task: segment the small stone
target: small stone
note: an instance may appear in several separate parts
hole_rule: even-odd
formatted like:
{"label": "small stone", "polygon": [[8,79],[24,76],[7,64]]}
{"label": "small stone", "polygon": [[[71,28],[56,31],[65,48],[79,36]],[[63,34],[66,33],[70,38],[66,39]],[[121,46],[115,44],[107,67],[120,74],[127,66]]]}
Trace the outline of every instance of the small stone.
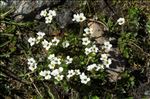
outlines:
{"label": "small stone", "polygon": [[23,15],[19,15],[15,17],[15,21],[17,22],[21,21],[24,17]]}

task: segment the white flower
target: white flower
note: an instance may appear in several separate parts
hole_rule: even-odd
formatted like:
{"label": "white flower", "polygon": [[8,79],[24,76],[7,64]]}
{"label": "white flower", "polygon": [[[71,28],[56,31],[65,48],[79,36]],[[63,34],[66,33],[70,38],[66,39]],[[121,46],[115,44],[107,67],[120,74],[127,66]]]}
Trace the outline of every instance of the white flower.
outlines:
{"label": "white flower", "polygon": [[90,78],[89,78],[83,73],[80,75],[81,83],[86,84],[90,81]]}
{"label": "white flower", "polygon": [[109,41],[112,41],[117,39],[113,37],[109,37]]}
{"label": "white flower", "polygon": [[80,79],[83,79],[88,76],[85,75],[85,73],[81,73],[80,75]]}
{"label": "white flower", "polygon": [[80,75],[81,74],[79,69],[75,69],[77,70],[74,70],[75,74],[76,75]]}
{"label": "white flower", "polygon": [[90,42],[89,38],[85,37],[86,38],[82,38],[82,44],[84,45],[88,45],[91,41]]}
{"label": "white flower", "polygon": [[44,48],[46,48],[48,44],[48,41],[44,39],[44,41],[42,41],[42,44]]}
{"label": "white flower", "polygon": [[58,67],[59,73],[63,72],[63,67],[59,67],[59,69]]}
{"label": "white flower", "polygon": [[37,64],[35,62],[34,64],[29,66],[29,70],[33,71],[37,68]]}
{"label": "white flower", "polygon": [[112,49],[112,44],[109,44],[111,43],[107,41],[105,42],[104,43],[103,49],[104,48],[106,52],[110,51],[111,47]]}
{"label": "white flower", "polygon": [[80,81],[82,82],[80,83],[87,84],[90,80],[90,78],[86,77]]}
{"label": "white flower", "polygon": [[74,14],[73,17],[75,17],[71,20],[73,21],[80,22],[84,22],[82,21],[86,20],[86,18],[83,13],[79,13],[81,14]]}
{"label": "white flower", "polygon": [[79,14],[74,14],[73,17],[72,21],[78,21],[79,22],[78,18],[79,20]]}
{"label": "white flower", "polygon": [[48,57],[48,58],[51,62],[55,57],[55,55],[54,54],[50,54]]}
{"label": "white flower", "polygon": [[98,65],[95,70],[98,71],[100,70],[100,67]]}
{"label": "white flower", "polygon": [[52,61],[51,59],[51,64],[56,64],[60,65],[61,63],[61,59],[56,57],[54,57]]}
{"label": "white flower", "polygon": [[38,74],[41,76],[42,76],[47,80],[51,78],[51,74],[50,76],[51,72],[49,70],[45,70],[43,71],[42,71]]}
{"label": "white flower", "polygon": [[84,31],[85,32],[84,36],[85,36],[89,35],[93,33],[93,29],[91,28],[85,28]]}
{"label": "white flower", "polygon": [[38,40],[42,39],[45,34],[44,32],[38,32],[37,35],[38,35],[37,39],[40,39]]}
{"label": "white flower", "polygon": [[58,69],[54,69],[51,73],[51,75],[55,76],[59,75],[59,70]]}
{"label": "white flower", "polygon": [[119,18],[117,21],[117,22],[119,25],[123,25],[125,23],[125,19],[123,18]]}
{"label": "white flower", "polygon": [[34,65],[36,62],[34,58],[29,58],[27,64],[30,65]]}
{"label": "white flower", "polygon": [[53,16],[51,17],[56,16],[56,11],[54,10],[49,10],[48,16]]}
{"label": "white flower", "polygon": [[64,76],[65,75],[58,75],[54,77],[57,81],[59,81],[63,80]]}
{"label": "white flower", "polygon": [[106,67],[107,68],[109,68],[110,64],[111,66],[112,60],[110,59],[106,59],[108,60],[104,60],[103,63]]}
{"label": "white flower", "polygon": [[61,59],[54,56],[54,54],[50,54],[52,55],[49,55],[48,59],[51,61],[51,65],[48,66],[52,69],[55,68],[53,66],[57,65],[56,64],[60,65],[61,63]]}
{"label": "white flower", "polygon": [[47,80],[51,78],[51,75],[49,74],[50,75],[46,75],[45,78]]}
{"label": "white flower", "polygon": [[62,43],[64,49],[65,48],[66,48],[70,45],[68,41],[66,39],[66,41]]}
{"label": "white flower", "polygon": [[30,46],[32,46],[36,43],[36,39],[31,37],[28,39],[28,41],[30,44]]}
{"label": "white flower", "polygon": [[85,1],[81,4],[85,5],[89,2]]}
{"label": "white flower", "polygon": [[91,49],[93,53],[97,53],[99,49],[97,49],[99,48],[95,46],[97,45],[93,45],[91,48]]}
{"label": "white flower", "polygon": [[107,60],[108,56],[108,54],[101,54],[101,56],[100,60],[105,61],[103,60]]}
{"label": "white flower", "polygon": [[96,65],[98,64],[92,64],[87,67],[87,71],[92,71],[94,69],[96,71],[101,70],[99,69],[104,69],[104,65],[100,64]]}
{"label": "white flower", "polygon": [[37,68],[37,64],[35,60],[33,59],[35,58],[29,58],[27,63],[29,66],[29,70],[33,71]]}
{"label": "white flower", "polygon": [[50,76],[51,72],[47,70],[46,72],[45,70],[45,79],[47,80],[51,78],[51,74]]}
{"label": "white flower", "polygon": [[73,59],[74,58],[70,58],[70,56],[67,56],[66,64],[68,64],[72,63]]}
{"label": "white flower", "polygon": [[98,66],[96,64],[92,64],[87,67],[87,71],[91,71]]}
{"label": "white flower", "polygon": [[74,70],[68,70],[68,74],[67,77],[69,80],[72,76],[76,75],[75,74]]}
{"label": "white flower", "polygon": [[45,75],[46,77],[46,71],[44,70],[45,71],[41,71],[39,74],[39,75],[44,77]]}
{"label": "white flower", "polygon": [[47,16],[49,17],[45,17],[45,23],[51,23],[52,20],[52,16]]}
{"label": "white flower", "polygon": [[54,69],[55,68],[55,64],[50,64],[47,66],[51,69]]}
{"label": "white flower", "polygon": [[52,44],[55,45],[59,45],[57,44],[61,41],[55,37],[52,39]]}
{"label": "white flower", "polygon": [[47,40],[44,39],[44,41],[42,41],[43,48],[45,48],[46,50],[50,50],[49,49],[52,45],[52,43],[47,41]]}
{"label": "white flower", "polygon": [[41,41],[40,40],[38,37],[36,40],[36,44],[37,44]]}
{"label": "white flower", "polygon": [[100,64],[98,64],[96,68],[96,72],[97,71],[101,69],[104,69],[104,65]]}
{"label": "white flower", "polygon": [[33,59],[35,58],[29,58],[27,63],[29,66],[29,70],[33,71],[37,68],[37,64],[35,60]]}
{"label": "white flower", "polygon": [[92,52],[91,48],[85,48],[85,54],[87,55],[91,53]]}
{"label": "white flower", "polygon": [[41,16],[46,17],[47,15],[47,11],[46,10],[42,10],[40,14]]}

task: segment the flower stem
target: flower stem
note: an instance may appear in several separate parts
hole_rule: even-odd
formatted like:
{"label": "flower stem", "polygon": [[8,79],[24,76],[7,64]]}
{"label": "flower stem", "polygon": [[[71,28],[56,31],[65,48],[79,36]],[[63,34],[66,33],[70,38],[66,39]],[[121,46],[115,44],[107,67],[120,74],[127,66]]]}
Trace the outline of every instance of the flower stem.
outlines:
{"label": "flower stem", "polygon": [[83,22],[80,23],[80,28],[79,37],[81,37],[83,29]]}

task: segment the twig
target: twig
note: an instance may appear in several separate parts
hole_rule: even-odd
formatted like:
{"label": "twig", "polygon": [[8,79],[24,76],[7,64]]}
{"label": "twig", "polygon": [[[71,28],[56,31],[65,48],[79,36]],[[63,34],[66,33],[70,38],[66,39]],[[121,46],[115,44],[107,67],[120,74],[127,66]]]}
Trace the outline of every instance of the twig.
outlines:
{"label": "twig", "polygon": [[48,93],[51,98],[51,99],[55,99],[53,94],[51,92],[49,87],[43,82],[43,85],[48,89]]}
{"label": "twig", "polygon": [[33,79],[30,77],[30,76],[29,74],[30,81],[31,81],[36,90],[40,97],[44,97],[42,95],[34,83]]}
{"label": "twig", "polygon": [[107,0],[103,0],[110,10],[110,12],[111,10],[113,14],[117,16],[115,13],[115,12],[111,6],[109,4]]}
{"label": "twig", "polygon": [[30,82],[26,81],[25,81],[20,78],[14,73],[10,70],[5,67],[6,66],[0,65],[0,71],[9,77],[20,82],[24,84],[30,84]]}
{"label": "twig", "polygon": [[144,50],[139,46],[133,42],[129,42],[129,45],[132,46],[133,46],[133,45],[137,48],[145,55],[150,57],[150,54],[146,52],[144,52]]}
{"label": "twig", "polygon": [[[98,21],[93,19],[88,19],[89,22],[93,22],[94,24],[94,22],[103,26],[104,26],[104,30],[107,31],[109,30],[108,26],[104,23],[102,21]],[[89,26],[91,26],[93,24],[91,23]]]}

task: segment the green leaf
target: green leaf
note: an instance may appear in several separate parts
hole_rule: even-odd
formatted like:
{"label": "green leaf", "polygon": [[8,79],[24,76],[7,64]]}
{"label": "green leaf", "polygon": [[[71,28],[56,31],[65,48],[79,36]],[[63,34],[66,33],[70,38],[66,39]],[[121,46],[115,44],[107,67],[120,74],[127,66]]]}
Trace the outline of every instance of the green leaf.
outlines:
{"label": "green leaf", "polygon": [[135,99],[133,97],[129,97],[126,99]]}
{"label": "green leaf", "polygon": [[8,41],[4,42],[4,43],[0,45],[0,47],[4,47],[5,46],[9,43],[11,42],[9,41]]}
{"label": "green leaf", "polygon": [[97,96],[92,96],[91,99],[101,99]]}

